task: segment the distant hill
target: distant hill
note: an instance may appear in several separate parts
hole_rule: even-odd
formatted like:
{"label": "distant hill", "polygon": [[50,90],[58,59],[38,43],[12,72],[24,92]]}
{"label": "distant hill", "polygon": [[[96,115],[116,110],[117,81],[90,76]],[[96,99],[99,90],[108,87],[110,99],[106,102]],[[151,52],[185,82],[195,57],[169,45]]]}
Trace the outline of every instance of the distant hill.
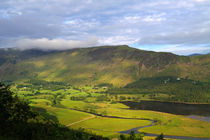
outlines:
{"label": "distant hill", "polygon": [[188,78],[193,80],[210,81],[210,55],[202,55],[189,57],[187,56],[180,56],[170,53],[146,51],[133,48],[125,45],[119,46],[106,46],[78,49],[74,49],[63,51],[52,51],[30,50],[21,51],[13,49],[7,50],[0,50],[0,80],[9,80],[19,82],[25,80],[35,80],[58,81],[64,82],[75,85],[112,84],[118,87],[127,85],[127,84],[135,82],[141,78],[165,76],[170,76]]}
{"label": "distant hill", "polygon": [[188,55],[188,56],[192,56],[205,55],[209,55],[210,53],[203,54],[196,53]]}
{"label": "distant hill", "polygon": [[187,55],[190,56],[195,56],[202,55],[204,54],[195,53],[193,54]]}

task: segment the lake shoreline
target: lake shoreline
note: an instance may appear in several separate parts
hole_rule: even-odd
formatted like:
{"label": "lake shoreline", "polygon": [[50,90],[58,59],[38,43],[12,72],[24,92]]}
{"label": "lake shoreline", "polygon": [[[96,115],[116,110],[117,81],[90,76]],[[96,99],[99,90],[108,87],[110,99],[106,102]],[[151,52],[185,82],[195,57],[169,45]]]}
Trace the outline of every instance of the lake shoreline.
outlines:
{"label": "lake shoreline", "polygon": [[[194,137],[184,136],[168,135],[164,135],[164,138],[178,139],[187,140],[210,140],[210,138],[200,137]],[[151,127],[155,125],[155,121],[154,120],[150,120],[151,122],[151,124],[144,126],[142,126],[138,127],[123,131],[119,131],[118,133],[123,134],[130,134],[132,131],[136,134],[140,134],[140,132],[141,134],[140,129],[148,127]],[[147,133],[141,132],[144,133],[144,136],[149,136],[156,137],[159,135],[157,134]]]}
{"label": "lake shoreline", "polygon": [[149,110],[161,112],[173,114],[178,115],[182,115],[186,116],[193,115],[201,116],[210,117],[210,104],[193,104],[177,103],[173,102],[155,101],[142,100],[138,102],[128,101],[120,102],[123,104],[129,106],[129,109],[134,110]]}

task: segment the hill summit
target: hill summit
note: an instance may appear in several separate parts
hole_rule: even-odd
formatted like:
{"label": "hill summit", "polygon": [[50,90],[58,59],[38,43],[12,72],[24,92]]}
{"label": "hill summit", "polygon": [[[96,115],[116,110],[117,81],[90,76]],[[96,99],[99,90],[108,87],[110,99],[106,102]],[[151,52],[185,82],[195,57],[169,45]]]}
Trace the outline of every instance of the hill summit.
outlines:
{"label": "hill summit", "polygon": [[13,49],[5,50],[0,50],[0,80],[7,81],[11,81],[34,80],[57,81],[63,82],[75,85],[90,85],[103,84],[105,83],[120,87],[133,82],[141,78],[164,76],[187,77],[194,80],[210,81],[210,74],[209,70],[210,66],[210,55],[192,56],[179,56],[171,53],[147,51],[132,48],[126,45],[120,45],[118,46],[104,46],[87,48],[83,48],[60,51],[27,50],[23,51]]}

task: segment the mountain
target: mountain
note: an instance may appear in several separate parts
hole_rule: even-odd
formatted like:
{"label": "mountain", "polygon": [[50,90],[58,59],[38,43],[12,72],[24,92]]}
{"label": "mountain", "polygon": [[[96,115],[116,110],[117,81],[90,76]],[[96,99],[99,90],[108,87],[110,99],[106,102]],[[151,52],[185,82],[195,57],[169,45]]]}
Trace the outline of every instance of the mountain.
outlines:
{"label": "mountain", "polygon": [[12,81],[19,82],[27,80],[35,80],[58,81],[64,82],[75,85],[80,85],[113,84],[114,86],[121,87],[136,81],[141,78],[167,76],[171,76],[184,78],[186,77],[193,80],[210,81],[210,55],[188,56],[180,56],[170,53],[146,51],[137,49],[124,45],[119,46],[104,46],[88,48],[83,48],[60,51],[27,50],[23,51],[13,49],[7,50],[0,50],[0,80],[7,81]]}
{"label": "mountain", "polygon": [[204,54],[195,53],[193,54],[187,55],[190,56],[195,56],[202,55]]}
{"label": "mountain", "polygon": [[209,55],[210,53],[202,54],[198,53],[194,53],[187,56],[192,56],[205,55]]}

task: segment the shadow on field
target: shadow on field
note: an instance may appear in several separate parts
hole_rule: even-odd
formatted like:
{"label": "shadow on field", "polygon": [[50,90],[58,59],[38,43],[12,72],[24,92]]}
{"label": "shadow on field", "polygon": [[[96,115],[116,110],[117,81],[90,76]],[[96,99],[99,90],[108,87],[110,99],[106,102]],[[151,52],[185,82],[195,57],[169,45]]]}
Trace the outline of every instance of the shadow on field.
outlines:
{"label": "shadow on field", "polygon": [[39,107],[32,107],[32,110],[37,113],[41,115],[50,120],[52,120],[57,123],[59,123],[59,122],[56,116],[52,115],[53,114],[48,113],[46,109]]}

